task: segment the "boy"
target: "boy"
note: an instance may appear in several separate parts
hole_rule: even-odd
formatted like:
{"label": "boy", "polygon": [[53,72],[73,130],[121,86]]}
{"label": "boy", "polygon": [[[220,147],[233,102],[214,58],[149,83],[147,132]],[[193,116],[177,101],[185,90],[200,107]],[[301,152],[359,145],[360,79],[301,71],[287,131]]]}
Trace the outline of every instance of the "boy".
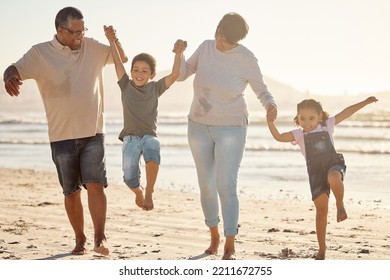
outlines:
{"label": "boy", "polygon": [[[118,78],[118,84],[121,89],[124,122],[124,126],[119,136],[119,140],[123,141],[122,154],[122,167],[124,174],[124,181],[129,188],[134,192],[136,205],[147,211],[152,210],[154,206],[152,196],[159,168],[160,160],[160,144],[156,132],[158,98],[176,81],[180,74],[180,66],[183,52],[186,47],[186,42],[181,40],[177,40],[174,47],[175,57],[172,72],[158,81],[157,82],[151,81],[156,75],[156,64],[155,60],[151,55],[144,53],[139,54],[133,58],[131,68],[131,80],[128,75],[120,58],[115,42],[115,38],[108,38],[110,43],[112,55],[114,60],[116,73]],[[142,153],[146,164],[146,186],[144,190],[140,183],[140,159]],[[111,28],[104,26],[105,31]]]}

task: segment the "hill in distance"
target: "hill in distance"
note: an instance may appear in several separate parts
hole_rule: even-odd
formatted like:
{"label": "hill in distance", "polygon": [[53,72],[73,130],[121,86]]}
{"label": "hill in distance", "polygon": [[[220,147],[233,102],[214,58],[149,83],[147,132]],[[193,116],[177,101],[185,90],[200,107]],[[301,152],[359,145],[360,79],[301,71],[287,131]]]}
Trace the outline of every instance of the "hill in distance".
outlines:
{"label": "hill in distance", "polygon": [[[264,80],[269,90],[274,97],[279,111],[295,112],[296,104],[302,100],[308,98],[320,100],[324,107],[329,113],[336,112],[371,95],[375,95],[379,100],[377,108],[385,111],[389,111],[388,106],[390,99],[390,91],[375,93],[367,93],[356,95],[327,96],[301,92],[288,85],[265,76]],[[159,113],[180,112],[187,114],[190,108],[193,94],[192,84],[194,75],[183,82],[175,82],[162,97],[159,102]],[[3,82],[0,90],[0,113],[14,109],[35,110],[44,110],[38,89],[34,81],[28,80],[22,85],[21,94],[17,97],[10,97],[5,91]],[[122,108],[121,104],[120,91],[113,66],[108,66],[105,71],[105,107],[107,112],[121,112]],[[248,85],[246,92],[246,96],[249,112],[265,112],[256,96]],[[157,74],[154,81],[168,74],[168,70]]]}

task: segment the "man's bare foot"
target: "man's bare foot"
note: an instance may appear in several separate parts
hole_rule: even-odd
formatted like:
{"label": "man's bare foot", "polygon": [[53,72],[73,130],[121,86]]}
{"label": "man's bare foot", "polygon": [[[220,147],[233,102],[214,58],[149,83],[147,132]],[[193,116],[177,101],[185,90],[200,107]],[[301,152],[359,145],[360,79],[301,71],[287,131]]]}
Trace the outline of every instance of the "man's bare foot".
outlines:
{"label": "man's bare foot", "polygon": [[71,254],[74,255],[82,255],[86,254],[86,239],[84,239],[77,241],[76,239],[76,245],[74,249],[72,250]]}
{"label": "man's bare foot", "polygon": [[93,250],[97,253],[105,256],[109,255],[109,250],[107,246],[105,241],[103,240],[99,242],[97,242],[95,243],[94,248]]}
{"label": "man's bare foot", "polygon": [[347,215],[346,211],[344,207],[340,207],[337,211],[337,222],[340,222],[346,220],[348,216]]}
{"label": "man's bare foot", "polygon": [[211,238],[211,242],[209,248],[205,250],[205,252],[206,254],[215,255],[218,253],[218,249],[221,241],[220,242],[220,237],[219,235]]}
{"label": "man's bare foot", "polygon": [[225,251],[223,256],[222,259],[223,260],[235,260],[237,259],[235,255],[235,252],[233,251],[228,251],[230,250],[226,251]]}
{"label": "man's bare foot", "polygon": [[142,208],[144,204],[144,197],[143,188],[144,187],[140,186],[136,188],[130,188],[134,193],[136,197],[135,198],[135,202],[138,207]]}

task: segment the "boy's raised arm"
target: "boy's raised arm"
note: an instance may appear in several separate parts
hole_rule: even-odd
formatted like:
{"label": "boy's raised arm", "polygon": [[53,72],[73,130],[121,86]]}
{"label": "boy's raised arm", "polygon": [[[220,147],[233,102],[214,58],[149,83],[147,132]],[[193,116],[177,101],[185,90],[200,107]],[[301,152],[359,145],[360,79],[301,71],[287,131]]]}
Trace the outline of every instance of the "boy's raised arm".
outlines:
{"label": "boy's raised arm", "polygon": [[114,61],[115,67],[116,72],[118,80],[120,80],[126,72],[125,68],[123,63],[116,43],[117,39],[113,30],[113,26],[106,27],[108,26],[104,26],[104,30],[107,38],[109,41],[111,49],[111,53]]}
{"label": "boy's raised arm", "polygon": [[173,65],[171,74],[170,74],[165,77],[165,82],[168,89],[176,80],[177,80],[180,75],[180,70],[181,62],[183,58],[183,53],[187,46],[187,42],[179,39],[175,43],[173,51],[175,54],[174,63]]}

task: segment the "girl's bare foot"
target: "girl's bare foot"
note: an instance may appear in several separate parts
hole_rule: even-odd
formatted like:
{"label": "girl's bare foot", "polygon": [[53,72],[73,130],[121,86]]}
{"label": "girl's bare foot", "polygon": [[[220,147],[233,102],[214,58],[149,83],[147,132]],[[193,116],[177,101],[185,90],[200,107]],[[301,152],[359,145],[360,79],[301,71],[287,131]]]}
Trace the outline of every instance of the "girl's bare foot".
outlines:
{"label": "girl's bare foot", "polygon": [[325,253],[318,253],[316,257],[315,256],[315,260],[325,260]]}

